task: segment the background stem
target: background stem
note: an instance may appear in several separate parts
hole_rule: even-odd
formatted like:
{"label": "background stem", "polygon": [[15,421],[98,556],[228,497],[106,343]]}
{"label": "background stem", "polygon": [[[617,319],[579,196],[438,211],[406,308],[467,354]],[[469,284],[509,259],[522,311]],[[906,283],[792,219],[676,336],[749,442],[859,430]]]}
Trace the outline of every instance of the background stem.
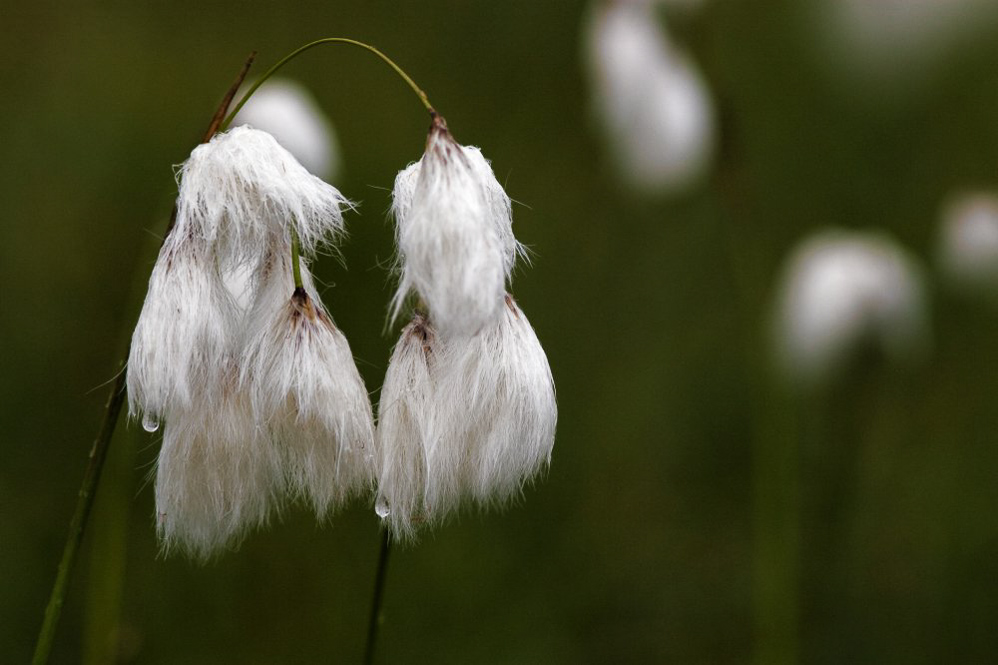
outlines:
{"label": "background stem", "polygon": [[373,595],[371,612],[369,620],[367,639],[363,661],[364,665],[371,665],[373,662],[376,643],[382,618],[381,613],[382,600],[388,562],[391,548],[389,532],[385,529],[380,550]]}

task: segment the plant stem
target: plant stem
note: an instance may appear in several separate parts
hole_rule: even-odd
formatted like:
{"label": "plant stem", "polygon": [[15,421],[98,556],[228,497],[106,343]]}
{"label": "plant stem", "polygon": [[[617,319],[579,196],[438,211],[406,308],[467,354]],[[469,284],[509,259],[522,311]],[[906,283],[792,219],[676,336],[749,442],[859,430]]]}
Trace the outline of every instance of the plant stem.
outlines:
{"label": "plant stem", "polygon": [[381,609],[383,593],[391,547],[389,532],[386,530],[383,535],[376,574],[371,613],[369,619],[368,631],[363,663],[367,665],[372,665],[374,657],[375,647],[382,618]]}
{"label": "plant stem", "polygon": [[262,75],[246,92],[221,124],[220,128],[221,132],[228,128],[232,121],[245,104],[261,85],[286,64],[302,53],[316,46],[327,44],[344,44],[360,47],[374,54],[386,63],[403,79],[419,98],[422,104],[432,115],[434,111],[424,91],[415,83],[413,79],[392,60],[382,52],[373,46],[353,39],[333,37],[316,40],[306,44],[293,51],[280,60]]}
{"label": "plant stem", "polygon": [[[121,362],[121,368],[114,381],[106,404],[104,417],[100,429],[91,449],[87,466],[70,526],[69,532],[50,597],[47,605],[32,661],[33,665],[43,665],[48,662],[65,597],[70,576],[75,565],[78,549],[81,544],[109,447],[125,398],[126,362]],[[229,89],[204,136],[203,142],[207,142],[218,129],[231,101],[246,75],[255,57],[255,52],[250,54],[233,84]],[[174,225],[177,211],[175,206],[164,237],[168,237]]]}
{"label": "plant stem", "polygon": [[296,289],[303,289],[303,284],[300,266],[300,243],[298,235],[293,226],[290,227],[291,241],[291,253],[294,284]]}

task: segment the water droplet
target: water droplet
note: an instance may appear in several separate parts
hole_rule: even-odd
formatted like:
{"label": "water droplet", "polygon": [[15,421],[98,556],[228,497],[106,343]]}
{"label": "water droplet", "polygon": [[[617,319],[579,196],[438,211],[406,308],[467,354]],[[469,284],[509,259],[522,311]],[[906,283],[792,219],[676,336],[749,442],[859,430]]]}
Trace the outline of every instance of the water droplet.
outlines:
{"label": "water droplet", "polygon": [[154,432],[158,430],[159,426],[159,421],[152,415],[147,413],[143,415],[142,422],[142,426],[145,431],[150,432]]}
{"label": "water droplet", "polygon": [[383,519],[387,517],[390,513],[390,509],[389,505],[387,501],[384,497],[379,497],[376,502],[375,509],[376,514]]}

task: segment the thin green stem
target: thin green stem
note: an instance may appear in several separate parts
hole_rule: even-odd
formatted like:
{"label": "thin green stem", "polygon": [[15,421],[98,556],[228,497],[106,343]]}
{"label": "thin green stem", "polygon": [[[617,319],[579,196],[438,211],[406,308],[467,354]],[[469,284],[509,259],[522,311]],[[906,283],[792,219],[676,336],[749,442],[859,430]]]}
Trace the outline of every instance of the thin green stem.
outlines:
{"label": "thin green stem", "polygon": [[295,229],[291,226],[291,253],[294,284],[296,289],[303,289],[303,284],[300,266],[300,243],[298,235]]}
{"label": "thin green stem", "polygon": [[373,46],[353,39],[336,37],[330,37],[317,40],[306,44],[296,49],[277,62],[258,79],[248,90],[230,112],[221,125],[220,131],[226,130],[234,118],[259,87],[286,64],[302,53],[314,47],[325,44],[344,44],[360,47],[376,55],[387,64],[403,79],[419,98],[424,107],[433,115],[434,110],[425,93],[404,70],[382,52]]}
{"label": "thin green stem", "polygon": [[371,611],[369,619],[368,632],[363,661],[364,665],[373,665],[375,649],[380,626],[382,621],[381,610],[383,594],[391,545],[389,532],[385,531],[382,539],[375,581]]}
{"label": "thin green stem", "polygon": [[[121,362],[121,368],[114,381],[106,404],[104,419],[92,447],[62,556],[39,634],[32,660],[32,665],[43,665],[48,662],[71,575],[92,507],[110,443],[114,433],[125,398],[125,385],[126,379],[125,362]],[[238,88],[242,84],[256,53],[250,55],[233,84],[229,88],[202,141],[207,142],[218,129],[219,123]],[[169,236],[175,222],[177,212],[175,205],[163,240]],[[129,355],[126,349],[125,358]]]}

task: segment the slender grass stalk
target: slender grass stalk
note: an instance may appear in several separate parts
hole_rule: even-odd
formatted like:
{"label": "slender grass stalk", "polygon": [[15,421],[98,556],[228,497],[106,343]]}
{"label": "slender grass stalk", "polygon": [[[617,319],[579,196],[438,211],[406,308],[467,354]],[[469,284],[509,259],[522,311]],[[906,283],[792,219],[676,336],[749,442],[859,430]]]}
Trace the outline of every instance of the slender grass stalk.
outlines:
{"label": "slender grass stalk", "polygon": [[391,545],[389,532],[384,530],[379,556],[372,601],[372,606],[369,620],[367,638],[363,661],[364,665],[372,665],[374,661],[374,656],[377,639],[382,621],[381,609],[388,562],[391,549]]}
{"label": "slender grass stalk", "polygon": [[413,79],[392,60],[378,49],[371,45],[352,39],[336,37],[330,37],[317,40],[304,45],[296,49],[277,62],[269,69],[248,89],[221,124],[220,131],[226,130],[238,113],[260,86],[285,65],[302,53],[320,45],[328,44],[332,45],[341,44],[355,46],[366,50],[374,54],[391,67],[407,84],[416,94],[426,109],[433,116],[435,112],[424,91],[415,83]]}
{"label": "slender grass stalk", "polygon": [[[78,551],[82,541],[108,451],[125,399],[126,362],[122,362],[118,373],[112,384],[105,408],[105,413],[97,436],[90,451],[89,460],[81,487],[51,594],[45,612],[32,660],[33,665],[44,665],[49,660],[70,577],[75,566]],[[255,57],[255,51],[247,59],[235,81],[230,87],[203,138],[203,142],[208,141],[218,130],[232,100],[243,81]],[[175,206],[164,237],[168,237],[175,223],[176,211]]]}

